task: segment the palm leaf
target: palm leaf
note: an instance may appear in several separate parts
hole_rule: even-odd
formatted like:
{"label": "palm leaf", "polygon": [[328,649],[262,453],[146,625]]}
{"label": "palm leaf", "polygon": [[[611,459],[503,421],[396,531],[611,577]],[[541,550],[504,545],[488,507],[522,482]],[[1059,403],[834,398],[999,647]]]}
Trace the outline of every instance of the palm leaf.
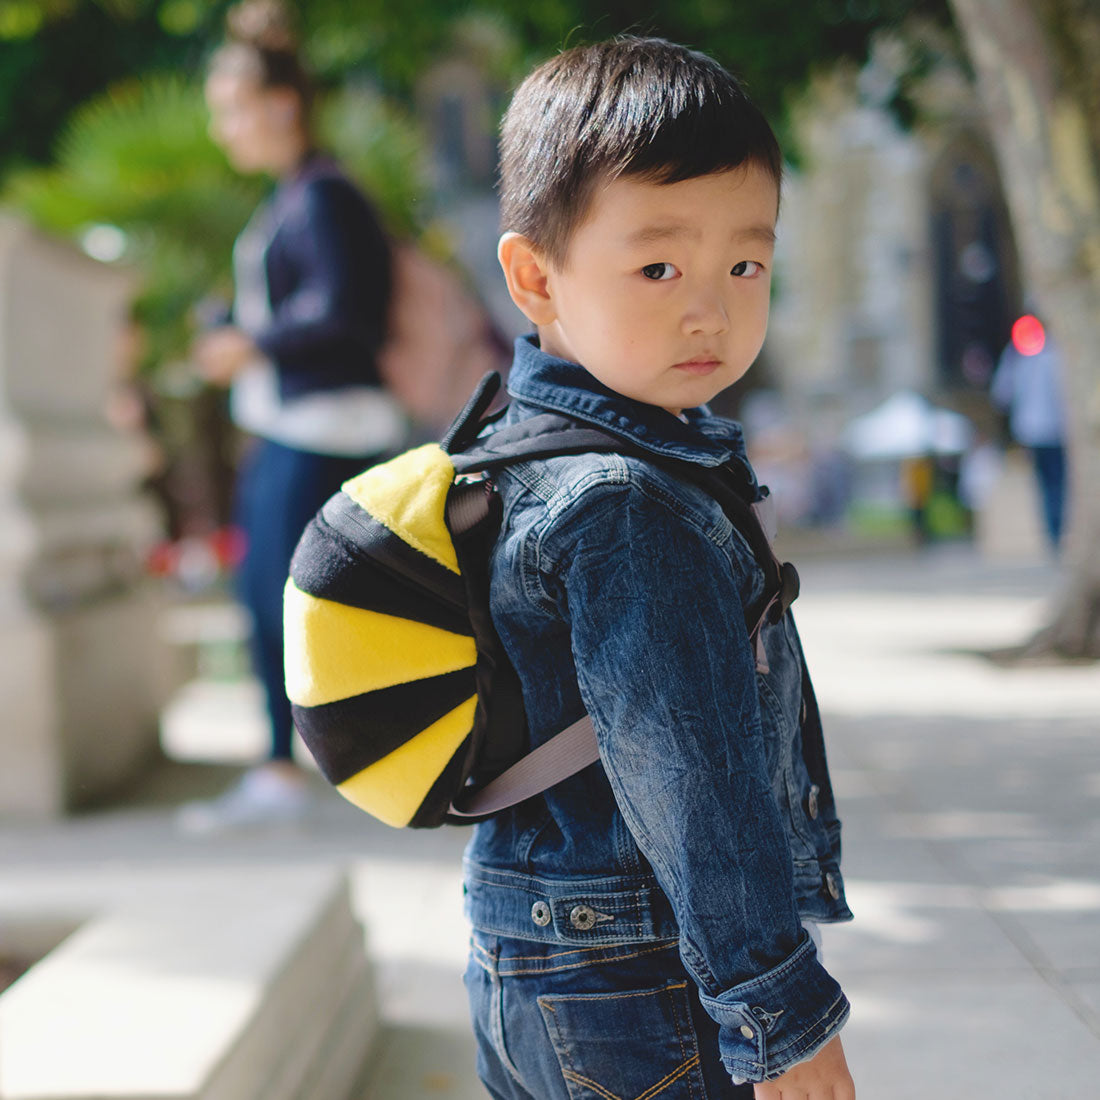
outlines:
{"label": "palm leaf", "polygon": [[[206,110],[198,84],[176,76],[156,76],[119,85],[77,109],[60,137],[53,167],[25,170],[9,177],[3,198],[48,231],[78,238],[91,226],[105,224],[122,229],[128,244],[123,258],[142,272],[145,281],[137,309],[149,326],[154,358],[182,354],[188,338],[188,306],[214,288],[227,289],[233,241],[263,193],[264,182],[239,178],[208,138]],[[426,192],[422,141],[409,119],[377,97],[359,91],[335,94],[322,112],[322,130],[327,140],[378,203],[390,228],[402,234],[414,231]]]}

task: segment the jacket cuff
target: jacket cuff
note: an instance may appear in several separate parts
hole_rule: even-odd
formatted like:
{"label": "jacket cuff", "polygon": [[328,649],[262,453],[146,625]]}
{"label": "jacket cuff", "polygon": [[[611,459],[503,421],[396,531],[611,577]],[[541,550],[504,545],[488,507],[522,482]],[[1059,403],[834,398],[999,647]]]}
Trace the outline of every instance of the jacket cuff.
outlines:
{"label": "jacket cuff", "polygon": [[849,1004],[839,985],[819,963],[816,948],[807,935],[800,945],[785,961],[763,974],[713,997],[700,993],[704,1009],[719,1025],[719,1051],[724,1064],[732,1078],[755,1082],[773,1078],[811,1056],[838,1032],[849,1015]]}

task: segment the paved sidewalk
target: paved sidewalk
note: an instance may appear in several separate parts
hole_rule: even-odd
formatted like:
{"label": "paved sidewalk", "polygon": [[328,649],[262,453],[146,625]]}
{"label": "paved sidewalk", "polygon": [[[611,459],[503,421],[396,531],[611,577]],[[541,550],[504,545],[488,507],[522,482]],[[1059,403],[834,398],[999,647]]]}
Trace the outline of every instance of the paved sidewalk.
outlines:
{"label": "paved sidewalk", "polygon": [[[856,923],[826,930],[825,957],[855,1005],[844,1039],[862,1100],[1062,1100],[1100,1093],[1100,666],[998,668],[973,651],[1018,642],[1038,620],[1054,577],[1045,568],[984,565],[962,550],[920,556],[805,565],[797,614],[826,716],[833,772],[845,828],[845,869]],[[376,825],[318,785],[318,806],[308,825],[200,841],[179,837],[172,828],[171,806],[185,798],[216,791],[263,742],[255,691],[248,684],[194,686],[169,715],[174,749],[210,755],[212,731],[223,764],[175,763],[158,771],[126,804],[54,825],[0,827],[0,903],[47,898],[58,907],[132,888],[146,875],[219,867],[261,869],[289,862],[349,865],[379,976],[386,1027],[361,1100],[472,1100],[485,1097],[474,1078],[461,979],[465,948],[458,863],[464,835],[460,829],[408,834]]]}
{"label": "paved sidewalk", "polygon": [[1040,619],[1049,582],[1043,571],[974,568],[978,563],[949,553],[921,563],[892,562],[805,570],[807,595],[797,613],[827,716],[833,774],[845,827],[845,870],[856,923],[826,932],[826,961],[840,977],[855,1007],[844,1041],[863,1097],[878,1100],[981,1098],[1051,1100],[1100,1094],[1100,666],[997,668],[972,651],[1020,642]]}

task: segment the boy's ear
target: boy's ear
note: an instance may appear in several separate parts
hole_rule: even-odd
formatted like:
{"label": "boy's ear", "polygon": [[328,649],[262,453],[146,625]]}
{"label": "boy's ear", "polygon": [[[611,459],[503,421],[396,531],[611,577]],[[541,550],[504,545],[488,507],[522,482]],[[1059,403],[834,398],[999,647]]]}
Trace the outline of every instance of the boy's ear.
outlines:
{"label": "boy's ear", "polygon": [[511,298],[528,319],[536,325],[548,325],[557,318],[548,283],[548,269],[545,257],[529,239],[515,232],[506,232],[500,239],[498,246],[498,256]]}

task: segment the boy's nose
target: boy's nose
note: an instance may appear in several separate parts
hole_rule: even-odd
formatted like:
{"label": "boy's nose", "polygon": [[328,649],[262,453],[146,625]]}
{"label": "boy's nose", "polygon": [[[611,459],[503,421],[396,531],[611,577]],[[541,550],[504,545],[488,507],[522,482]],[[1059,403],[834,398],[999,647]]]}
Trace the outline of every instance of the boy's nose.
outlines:
{"label": "boy's nose", "polygon": [[720,335],[729,329],[729,315],[724,302],[719,297],[696,301],[684,315],[682,324],[685,334],[694,335]]}

